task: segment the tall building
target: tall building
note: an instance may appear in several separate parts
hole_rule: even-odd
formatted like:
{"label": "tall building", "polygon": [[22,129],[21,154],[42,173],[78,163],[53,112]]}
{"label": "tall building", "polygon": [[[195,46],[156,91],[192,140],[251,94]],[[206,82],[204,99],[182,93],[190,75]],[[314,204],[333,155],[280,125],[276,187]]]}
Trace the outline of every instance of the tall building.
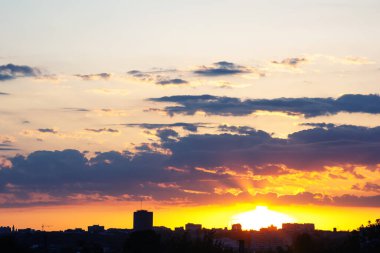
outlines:
{"label": "tall building", "polygon": [[148,230],[152,230],[153,228],[153,212],[150,212],[146,210],[139,210],[135,212],[134,211],[133,228],[136,231]]}

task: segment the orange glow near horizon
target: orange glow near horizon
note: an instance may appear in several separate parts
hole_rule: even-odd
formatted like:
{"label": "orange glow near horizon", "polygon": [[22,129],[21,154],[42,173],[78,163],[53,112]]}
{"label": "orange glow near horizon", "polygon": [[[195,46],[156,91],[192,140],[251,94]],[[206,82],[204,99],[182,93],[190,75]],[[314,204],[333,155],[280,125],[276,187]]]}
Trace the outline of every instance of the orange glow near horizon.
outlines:
{"label": "orange glow near horizon", "polygon": [[[339,230],[355,230],[361,225],[379,218],[380,208],[323,206],[307,205],[301,206],[291,205],[277,206],[265,204],[256,205],[251,203],[245,203],[225,205],[183,206],[161,205],[157,203],[147,203],[143,208],[154,212],[154,225],[172,228],[183,226],[187,223],[198,223],[207,228],[230,228],[233,223],[241,223],[244,229],[257,229],[274,225],[280,227],[282,222],[309,223],[315,223],[316,229],[331,230],[335,227]],[[46,225],[46,230],[52,230],[56,231],[71,228],[86,228],[90,225],[98,224],[103,225],[107,228],[132,228],[133,211],[138,209],[140,205],[133,203],[111,203],[78,205],[74,206],[61,206],[18,208],[0,209],[0,226],[10,226],[14,225],[18,228],[29,227],[40,230],[42,225]]]}
{"label": "orange glow near horizon", "polygon": [[295,222],[295,219],[285,214],[278,212],[273,211],[268,209],[268,207],[264,206],[257,206],[255,210],[238,214],[233,217],[232,222],[234,223],[238,223],[242,225],[243,230],[260,230],[260,228],[264,228],[273,225],[280,229],[283,223],[290,223]]}

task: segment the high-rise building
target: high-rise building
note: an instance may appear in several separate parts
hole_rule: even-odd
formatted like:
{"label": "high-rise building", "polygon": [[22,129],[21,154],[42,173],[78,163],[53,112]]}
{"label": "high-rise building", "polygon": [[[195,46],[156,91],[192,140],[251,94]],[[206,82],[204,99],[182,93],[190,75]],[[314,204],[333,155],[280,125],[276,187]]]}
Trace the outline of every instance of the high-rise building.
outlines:
{"label": "high-rise building", "polygon": [[150,212],[146,210],[139,210],[135,212],[134,211],[133,228],[136,231],[148,230],[152,230],[153,228],[153,212]]}

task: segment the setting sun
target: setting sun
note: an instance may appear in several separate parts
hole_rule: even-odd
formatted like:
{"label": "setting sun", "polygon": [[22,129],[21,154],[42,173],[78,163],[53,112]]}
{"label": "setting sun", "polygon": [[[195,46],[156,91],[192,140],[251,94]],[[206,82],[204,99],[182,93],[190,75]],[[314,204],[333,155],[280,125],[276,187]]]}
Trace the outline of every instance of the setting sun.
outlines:
{"label": "setting sun", "polygon": [[261,228],[267,227],[273,225],[280,228],[283,223],[287,223],[294,222],[295,219],[285,214],[278,212],[270,210],[265,206],[257,206],[255,210],[242,213],[234,216],[232,220],[233,223],[240,223],[243,229],[248,230],[258,230]]}

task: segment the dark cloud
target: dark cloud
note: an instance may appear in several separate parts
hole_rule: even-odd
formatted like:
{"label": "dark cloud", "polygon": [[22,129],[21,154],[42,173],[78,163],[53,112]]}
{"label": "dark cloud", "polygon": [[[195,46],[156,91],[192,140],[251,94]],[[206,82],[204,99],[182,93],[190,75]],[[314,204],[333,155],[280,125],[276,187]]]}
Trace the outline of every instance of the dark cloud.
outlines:
{"label": "dark cloud", "polygon": [[[82,201],[103,201],[106,197],[121,201],[134,200],[148,196],[156,200],[163,200],[168,201],[175,198],[184,198],[193,195],[182,191],[197,180],[196,176],[182,175],[181,173],[169,170],[165,168],[166,155],[149,152],[144,152],[132,157],[128,152],[124,153],[114,152],[99,153],[91,159],[87,159],[84,154],[74,150],[66,150],[62,151],[36,151],[27,156],[16,156],[10,159],[13,169],[5,170],[0,170],[0,207],[10,207],[26,205],[52,205],[70,203],[70,204]],[[34,200],[34,195],[46,194],[50,197],[41,203],[38,198]],[[173,189],[166,186],[175,183],[181,185],[181,189]],[[4,199],[4,195],[10,197]]]}
{"label": "dark cloud", "polygon": [[110,79],[112,75],[109,73],[100,73],[96,74],[79,74],[73,75],[81,79],[86,81],[95,80],[106,80]]}
{"label": "dark cloud", "polygon": [[347,94],[335,99],[333,98],[287,98],[265,99],[248,99],[244,100],[239,98],[214,96],[210,95],[189,96],[185,95],[181,96],[169,96],[149,99],[150,101],[159,102],[171,102],[179,105],[168,106],[163,109],[170,115],[178,114],[193,115],[197,112],[202,111],[209,115],[241,116],[248,115],[257,111],[283,112],[292,115],[303,115],[306,117],[313,117],[325,115],[332,115],[340,112],[357,113],[361,113],[380,114],[380,96],[376,94],[365,95],[353,94]]}
{"label": "dark cloud", "polygon": [[[9,158],[12,165],[12,169],[0,169],[0,206],[9,207],[22,205],[71,204],[82,201],[100,201],[111,198],[117,201],[127,201],[147,197],[159,201],[175,201],[182,200],[188,203],[202,203],[234,201],[258,201],[262,198],[281,204],[321,204],[351,206],[379,206],[380,196],[362,197],[350,195],[334,196],[306,192],[295,195],[258,194],[252,195],[241,185],[247,185],[257,188],[265,187],[267,182],[250,176],[270,175],[274,177],[278,175],[289,174],[296,170],[303,171],[325,171],[327,166],[340,166],[348,173],[355,173],[354,166],[366,166],[373,171],[380,162],[380,127],[370,128],[343,125],[326,128],[319,127],[294,133],[286,139],[276,138],[265,132],[243,127],[220,126],[220,129],[229,133],[215,134],[193,134],[182,138],[175,130],[165,128],[157,130],[157,134],[162,140],[158,143],[146,143],[136,148],[137,153],[123,152],[98,152],[91,158],[76,150],[52,151],[37,151],[25,156],[16,156]],[[377,193],[378,186],[374,183],[366,183],[360,189]],[[43,202],[36,196],[46,194]],[[360,180],[368,180],[363,177],[356,177]]]}
{"label": "dark cloud", "polygon": [[139,127],[149,129],[155,129],[168,128],[179,127],[191,132],[197,132],[199,127],[206,127],[207,124],[205,123],[189,123],[177,122],[179,123],[165,124],[153,124],[149,123],[129,124],[124,124],[125,126],[132,127]]}
{"label": "dark cloud", "polygon": [[100,133],[104,132],[113,133],[118,133],[119,131],[120,130],[110,128],[106,128],[96,129],[87,128],[84,130],[91,132]]}
{"label": "dark cloud", "polygon": [[149,71],[145,72],[137,70],[133,70],[126,73],[130,75],[137,79],[144,82],[150,82],[155,83],[155,84],[164,86],[167,85],[184,85],[189,83],[189,82],[183,79],[178,77],[174,78],[171,77],[171,73],[175,73],[178,71],[174,70],[163,70]]}
{"label": "dark cloud", "polygon": [[372,183],[367,182],[364,187],[363,190],[366,191],[378,192],[379,194],[380,190],[380,184]]}
{"label": "dark cloud", "polygon": [[228,132],[242,134],[252,134],[256,132],[256,130],[254,128],[246,126],[236,126],[220,125],[219,127],[218,125],[218,130],[224,132]]}
{"label": "dark cloud", "polygon": [[179,134],[175,131],[171,129],[161,129],[157,130],[157,136],[164,142],[169,142],[175,140],[179,137]]}
{"label": "dark cloud", "polygon": [[144,72],[137,70],[131,70],[133,71],[128,71],[127,74],[128,74],[143,81],[153,81],[153,78],[150,72]]}
{"label": "dark cloud", "polygon": [[19,149],[13,147],[11,143],[5,142],[6,143],[2,142],[4,143],[0,143],[0,151],[15,151]]}
{"label": "dark cloud", "polygon": [[359,190],[367,192],[373,192],[380,193],[380,184],[372,183],[368,182],[363,186],[362,187],[358,184],[356,184],[352,186],[352,189],[357,190]]}
{"label": "dark cloud", "polygon": [[166,143],[164,147],[172,151],[171,159],[175,166],[187,165],[209,167],[225,166],[237,168],[248,164],[250,167],[261,166],[268,164],[283,164],[291,168],[303,170],[324,170],[325,166],[336,166],[348,164],[375,166],[380,163],[380,159],[378,155],[380,151],[380,127],[370,128],[354,126],[338,126],[330,129],[316,128],[302,131],[291,134],[287,139],[282,139],[276,138],[265,132],[261,131],[256,131],[244,132],[244,134],[227,134],[213,135],[209,134],[201,135],[190,135],[182,138],[177,142]]}
{"label": "dark cloud", "polygon": [[332,128],[336,126],[335,124],[329,123],[303,123],[300,125],[305,126],[315,127],[324,128]]}
{"label": "dark cloud", "polygon": [[175,79],[164,79],[156,81],[156,84],[163,85],[175,85],[188,84],[188,81],[178,78],[173,78]]}
{"label": "dark cloud", "polygon": [[10,93],[0,92],[0,96],[6,96],[10,95]]}
{"label": "dark cloud", "polygon": [[50,133],[54,134],[59,133],[55,130],[50,128],[41,128],[37,130],[42,133]]}
{"label": "dark cloud", "polygon": [[249,68],[244,66],[237,65],[233,63],[225,61],[215,62],[212,66],[206,67],[208,66],[203,66],[198,69],[193,71],[194,74],[205,76],[218,76],[235,75],[240,74],[251,73],[252,69]]}
{"label": "dark cloud", "polygon": [[341,206],[351,206],[370,207],[380,207],[380,195],[370,196],[358,196],[350,195],[346,195],[340,196],[333,198],[333,204]]}
{"label": "dark cloud", "polygon": [[5,65],[0,65],[0,81],[4,81],[11,80],[22,77],[36,77],[40,75],[41,75],[41,73],[39,69],[30,67],[25,65],[20,65],[9,64]]}
{"label": "dark cloud", "polygon": [[305,58],[294,57],[292,58],[288,58],[284,59],[281,61],[272,61],[273,64],[283,65],[293,67],[297,67],[301,64],[307,62],[307,59]]}

